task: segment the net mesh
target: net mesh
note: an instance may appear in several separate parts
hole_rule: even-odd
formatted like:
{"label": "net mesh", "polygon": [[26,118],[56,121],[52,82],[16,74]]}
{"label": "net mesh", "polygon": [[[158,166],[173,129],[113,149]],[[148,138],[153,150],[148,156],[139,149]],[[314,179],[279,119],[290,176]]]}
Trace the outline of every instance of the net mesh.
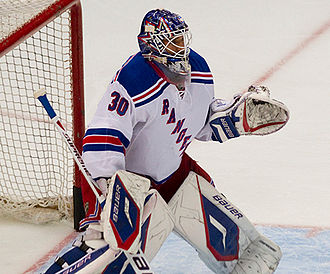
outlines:
{"label": "net mesh", "polygon": [[[4,56],[0,58],[0,213],[26,219],[33,222],[43,222],[53,218],[72,217],[72,191],[74,176],[74,163],[60,135],[54,128],[40,103],[34,98],[33,93],[41,88],[46,88],[48,96],[66,129],[72,135],[72,108],[71,51],[71,44],[70,9],[49,23]],[[0,41],[4,41],[9,34],[36,15],[54,1],[22,1],[1,1],[0,14]],[[48,213],[48,218],[37,213],[31,213],[31,209],[39,212],[41,208],[56,209],[55,213]],[[45,210],[46,216],[49,210]],[[35,218],[40,220],[31,220]]]}

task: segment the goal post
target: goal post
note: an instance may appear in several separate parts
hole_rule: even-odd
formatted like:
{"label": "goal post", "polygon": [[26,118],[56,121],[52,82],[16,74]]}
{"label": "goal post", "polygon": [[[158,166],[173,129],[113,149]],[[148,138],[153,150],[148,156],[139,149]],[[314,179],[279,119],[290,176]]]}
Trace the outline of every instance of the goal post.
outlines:
{"label": "goal post", "polygon": [[80,0],[2,0],[0,7],[0,214],[10,215],[31,222],[40,223],[61,218],[70,218],[74,215],[75,228],[78,229],[78,223],[84,216],[80,187],[81,177],[80,172],[61,137],[56,131],[42,108],[36,101],[33,95],[34,91],[44,88],[48,91],[48,95],[62,120],[73,139],[77,148],[81,151],[85,128],[84,103],[82,20],[82,14]]}

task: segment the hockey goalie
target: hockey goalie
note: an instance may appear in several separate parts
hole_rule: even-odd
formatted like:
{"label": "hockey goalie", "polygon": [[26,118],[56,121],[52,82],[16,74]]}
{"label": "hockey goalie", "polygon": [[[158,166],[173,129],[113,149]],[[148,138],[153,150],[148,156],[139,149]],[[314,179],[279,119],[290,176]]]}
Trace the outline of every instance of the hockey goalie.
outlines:
{"label": "hockey goalie", "polygon": [[71,249],[57,258],[46,273],[132,273],[137,272],[127,254],[140,254],[142,259],[151,262],[169,234],[174,231],[197,251],[201,260],[215,273],[274,273],[282,256],[279,246],[258,232],[243,212],[228,200],[214,184],[207,172],[184,152],[192,140],[224,142],[245,135],[266,135],[277,131],[285,125],[289,118],[289,112],[285,104],[271,98],[269,89],[263,86],[251,86],[245,92],[236,95],[229,101],[214,98],[213,76],[204,58],[190,48],[191,34],[187,24],[180,16],[167,10],[156,9],[147,13],[143,19],[138,39],[140,51],[128,59],[114,76],[98,106],[85,134],[83,146],[83,156],[86,166],[99,187],[99,193],[106,197],[105,207],[101,207],[87,184],[82,187],[86,216],[81,222],[81,230],[86,229],[79,240],[75,241]]}

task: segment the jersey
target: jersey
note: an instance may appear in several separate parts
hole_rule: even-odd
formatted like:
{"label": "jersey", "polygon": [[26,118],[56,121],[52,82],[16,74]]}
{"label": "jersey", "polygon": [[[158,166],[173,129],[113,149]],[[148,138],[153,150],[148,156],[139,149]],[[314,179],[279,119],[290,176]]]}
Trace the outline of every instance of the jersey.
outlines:
{"label": "jersey", "polygon": [[118,170],[123,169],[149,177],[158,183],[166,181],[177,169],[180,165],[182,155],[188,146],[194,139],[205,140],[211,140],[211,129],[207,123],[210,104],[214,96],[214,86],[212,74],[205,60],[192,49],[188,58],[191,65],[191,80],[186,84],[184,92],[180,93],[175,85],[171,84],[153,67],[151,62],[147,60],[139,53],[130,57],[116,74],[98,105],[96,112],[88,126],[83,143],[83,158],[87,168],[94,179],[102,177],[109,178]]}

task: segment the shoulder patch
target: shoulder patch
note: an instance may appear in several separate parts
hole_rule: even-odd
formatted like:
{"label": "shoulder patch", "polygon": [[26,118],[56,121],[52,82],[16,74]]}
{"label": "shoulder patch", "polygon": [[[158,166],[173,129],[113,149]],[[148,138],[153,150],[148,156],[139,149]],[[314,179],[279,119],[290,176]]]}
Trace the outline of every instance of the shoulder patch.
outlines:
{"label": "shoulder patch", "polygon": [[139,53],[129,58],[123,66],[117,73],[115,80],[119,82],[126,90],[133,99],[144,93],[157,83],[161,79],[154,70],[146,61],[140,52]]}

